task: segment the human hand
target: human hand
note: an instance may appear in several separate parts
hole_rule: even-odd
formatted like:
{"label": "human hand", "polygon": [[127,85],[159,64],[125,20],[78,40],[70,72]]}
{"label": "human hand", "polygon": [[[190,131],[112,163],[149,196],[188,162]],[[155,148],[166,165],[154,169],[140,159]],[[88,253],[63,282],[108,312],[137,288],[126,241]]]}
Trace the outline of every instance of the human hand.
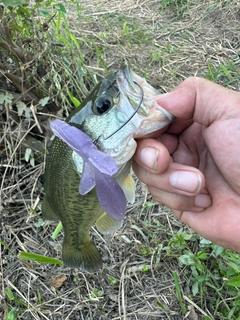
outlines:
{"label": "human hand", "polygon": [[171,208],[177,217],[205,238],[222,246],[240,252],[240,121],[240,93],[225,88],[204,79],[192,77],[183,82],[171,92],[154,98],[163,108],[175,115],[176,119],[168,128],[152,136],[138,141],[138,146],[135,154],[133,168],[139,179],[148,185],[149,190],[155,200]]}

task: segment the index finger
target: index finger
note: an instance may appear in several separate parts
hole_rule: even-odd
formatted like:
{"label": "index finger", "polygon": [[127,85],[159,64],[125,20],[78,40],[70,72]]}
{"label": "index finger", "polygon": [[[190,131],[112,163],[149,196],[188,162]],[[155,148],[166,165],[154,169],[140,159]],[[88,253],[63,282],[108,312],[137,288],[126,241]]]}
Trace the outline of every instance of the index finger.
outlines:
{"label": "index finger", "polygon": [[188,121],[194,121],[204,126],[208,126],[215,121],[222,119],[226,119],[226,117],[235,117],[236,113],[240,114],[240,93],[223,87],[205,79],[196,77],[190,77],[184,81],[170,92],[159,96],[155,97],[156,102],[172,114],[177,118],[171,127],[170,130],[177,127],[181,130],[189,125]]}

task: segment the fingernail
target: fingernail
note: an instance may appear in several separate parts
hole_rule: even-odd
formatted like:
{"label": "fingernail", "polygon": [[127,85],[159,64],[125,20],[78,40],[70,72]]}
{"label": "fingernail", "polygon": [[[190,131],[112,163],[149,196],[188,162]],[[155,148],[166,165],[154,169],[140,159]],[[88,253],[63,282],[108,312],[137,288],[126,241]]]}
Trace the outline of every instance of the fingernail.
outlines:
{"label": "fingernail", "polygon": [[200,188],[201,184],[201,180],[200,175],[194,172],[180,171],[176,171],[170,175],[169,180],[170,184],[175,188],[180,190],[193,193],[197,193],[197,192]]}
{"label": "fingernail", "polygon": [[198,194],[195,198],[195,204],[197,207],[206,208],[210,206],[212,202],[212,200],[210,196],[205,194]]}
{"label": "fingernail", "polygon": [[140,152],[140,158],[143,164],[144,164],[151,169],[155,170],[156,169],[159,152],[159,150],[155,148],[149,147],[144,147]]}

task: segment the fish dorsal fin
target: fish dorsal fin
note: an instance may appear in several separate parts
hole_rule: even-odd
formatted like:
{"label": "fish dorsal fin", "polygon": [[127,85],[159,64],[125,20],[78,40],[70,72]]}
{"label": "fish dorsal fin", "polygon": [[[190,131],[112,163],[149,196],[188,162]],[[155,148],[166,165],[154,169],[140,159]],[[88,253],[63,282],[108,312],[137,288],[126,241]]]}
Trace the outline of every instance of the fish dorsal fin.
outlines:
{"label": "fish dorsal fin", "polygon": [[100,232],[103,234],[112,234],[117,230],[121,228],[123,223],[123,220],[119,221],[115,220],[109,216],[105,211],[96,221],[96,225],[99,232]]}

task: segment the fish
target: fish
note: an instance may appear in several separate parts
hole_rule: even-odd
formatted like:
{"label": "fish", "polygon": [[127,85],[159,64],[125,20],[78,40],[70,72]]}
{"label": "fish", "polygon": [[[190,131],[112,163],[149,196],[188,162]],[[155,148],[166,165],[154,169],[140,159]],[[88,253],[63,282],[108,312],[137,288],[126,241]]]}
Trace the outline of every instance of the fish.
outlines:
{"label": "fish", "polygon": [[[128,64],[125,60],[119,69],[112,72],[99,82],[86,99],[64,120],[69,124],[78,128],[90,137],[99,150],[113,158],[117,164],[118,170],[112,177],[122,189],[127,200],[132,204],[135,199],[135,184],[131,173],[132,159],[137,146],[136,139],[158,130],[170,124],[175,117],[157,104],[153,97],[159,94],[145,79],[138,75],[129,68]],[[97,198],[95,188],[83,196],[79,192],[79,181],[81,177],[82,164],[81,160],[66,143],[57,137],[55,137],[50,148],[46,159],[45,174],[45,193],[42,205],[42,213],[44,218],[50,220],[60,220],[63,226],[64,236],[62,248],[62,259],[65,266],[73,268],[79,268],[88,272],[95,272],[102,268],[103,264],[101,256],[90,236],[90,230],[95,223],[99,232],[105,234],[111,234],[122,227],[123,220],[119,221],[109,216],[103,209]]]}

